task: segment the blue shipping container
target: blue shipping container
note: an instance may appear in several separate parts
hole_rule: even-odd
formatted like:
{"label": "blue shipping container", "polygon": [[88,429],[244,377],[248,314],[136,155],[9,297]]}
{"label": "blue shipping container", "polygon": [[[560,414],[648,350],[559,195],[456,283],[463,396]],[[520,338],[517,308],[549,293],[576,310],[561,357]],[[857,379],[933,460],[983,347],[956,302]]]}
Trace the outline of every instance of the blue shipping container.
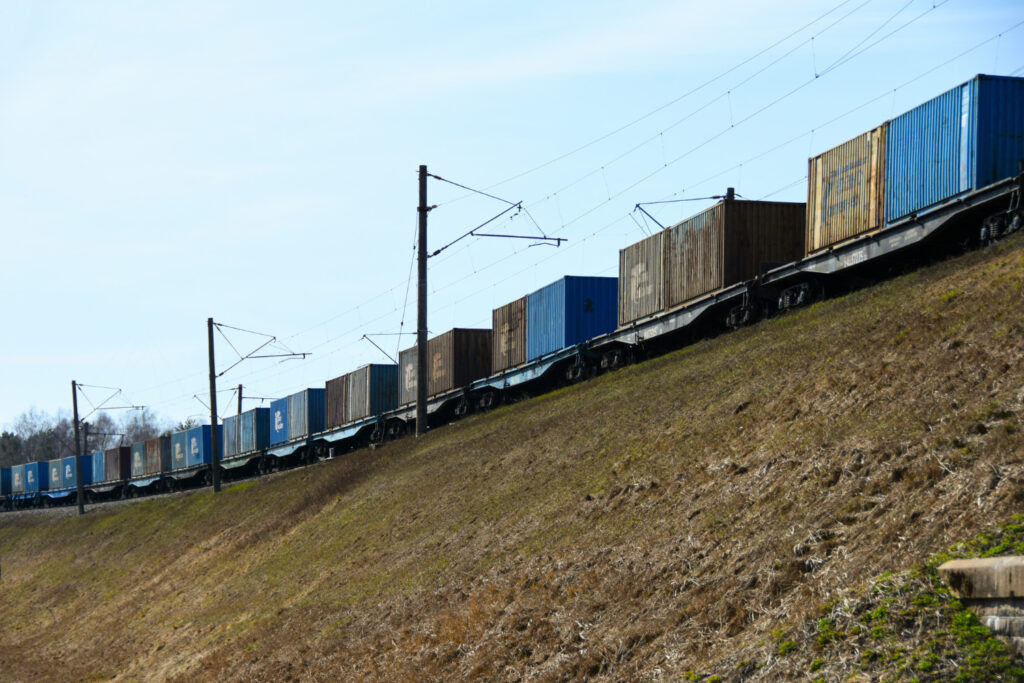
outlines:
{"label": "blue shipping container", "polygon": [[[78,486],[76,475],[78,469],[75,456],[69,456],[62,459],[61,488],[75,488]],[[81,458],[82,482],[83,486],[87,486],[93,483],[93,454],[83,454]]]}
{"label": "blue shipping container", "polygon": [[177,432],[171,435],[171,470],[182,470],[188,467],[187,457],[188,449],[188,430]]}
{"label": "blue shipping container", "polygon": [[885,217],[887,224],[1017,174],[1019,160],[1024,158],[1024,78],[979,75],[969,81],[897,117],[890,122],[886,146],[885,197]]}
{"label": "blue shipping container", "polygon": [[285,442],[289,440],[289,400],[287,397],[273,401],[270,405],[270,429],[269,444],[274,445]]}
{"label": "blue shipping container", "polygon": [[[212,460],[212,432],[209,424],[204,426],[192,428],[187,433],[187,467],[194,467],[206,464],[210,464]],[[222,427],[218,425],[218,441],[222,444]]]}
{"label": "blue shipping container", "polygon": [[106,481],[106,467],[105,453],[101,451],[91,455],[91,463],[92,471],[91,480],[93,484],[100,484]]}
{"label": "blue shipping container", "polygon": [[240,431],[241,415],[236,415],[225,418],[222,426],[221,437],[221,459],[229,459],[235,457],[240,453]]}
{"label": "blue shipping container", "polygon": [[25,478],[25,492],[35,492],[44,491],[49,489],[49,476],[48,463],[46,461],[29,463],[24,466]]}
{"label": "blue shipping container", "polygon": [[326,414],[325,389],[319,388],[309,388],[288,397],[289,427],[289,439],[296,439],[306,437],[311,434],[323,431],[324,427]]}
{"label": "blue shipping container", "polygon": [[269,408],[256,408],[245,412],[241,415],[239,435],[239,453],[247,453],[266,449],[269,444]]}
{"label": "blue shipping container", "polygon": [[567,276],[529,295],[527,299],[527,326],[526,330],[527,360],[533,360],[545,354],[565,348],[614,330],[617,324],[618,310],[618,279],[613,277],[585,277]]}
{"label": "blue shipping container", "polygon": [[131,448],[131,477],[141,477],[145,475],[146,471],[146,454],[145,441],[133,444]]}
{"label": "blue shipping container", "polygon": [[0,495],[9,495],[11,492],[11,468],[2,468],[0,471]]}
{"label": "blue shipping container", "polygon": [[61,483],[62,479],[61,470],[61,459],[58,459],[47,461],[48,476],[49,484],[50,482],[49,490],[57,490],[62,488]]}
{"label": "blue shipping container", "polygon": [[11,467],[11,489],[12,493],[25,493],[25,465],[15,465]]}

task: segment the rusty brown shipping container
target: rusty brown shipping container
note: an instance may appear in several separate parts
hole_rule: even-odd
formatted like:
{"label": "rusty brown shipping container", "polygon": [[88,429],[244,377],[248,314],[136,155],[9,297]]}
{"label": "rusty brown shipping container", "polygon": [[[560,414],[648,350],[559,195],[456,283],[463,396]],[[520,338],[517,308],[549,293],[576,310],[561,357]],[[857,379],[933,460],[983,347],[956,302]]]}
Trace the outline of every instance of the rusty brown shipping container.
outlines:
{"label": "rusty brown shipping container", "polygon": [[682,304],[708,293],[755,277],[767,267],[797,260],[802,255],[805,208],[804,203],[750,201],[726,199],[664,231],[664,261],[662,266],[664,281],[664,307],[669,308]]}
{"label": "rusty brown shipping container", "polygon": [[664,230],[624,249],[620,250],[618,288],[618,322],[621,326],[657,312],[663,309],[663,277],[662,273]]}
{"label": "rusty brown shipping container", "polygon": [[[428,341],[428,357],[430,364],[428,375],[428,396],[434,396],[466,385],[489,374],[492,356],[491,347],[492,335],[490,329],[472,329],[456,328]],[[417,386],[417,359],[416,346],[401,352],[399,359],[400,402],[404,405],[415,401]]]}
{"label": "rusty brown shipping container", "polygon": [[804,255],[808,255],[862,234],[870,233],[882,227],[884,216],[884,176],[888,123],[878,127],[810,159],[808,174],[808,195]]}
{"label": "rusty brown shipping container", "polygon": [[104,452],[105,464],[105,481],[117,481],[129,478],[130,474],[130,467],[131,451],[130,447],[118,447],[109,449]]}
{"label": "rusty brown shipping container", "polygon": [[491,371],[495,373],[525,363],[527,352],[526,327],[526,315],[527,297],[523,297],[492,311],[492,331],[493,329]]}
{"label": "rusty brown shipping container", "polygon": [[371,364],[326,382],[326,428],[331,429],[387,411],[396,407],[398,400],[398,365],[389,365]]}
{"label": "rusty brown shipping container", "polygon": [[156,475],[171,469],[171,452],[170,437],[156,437],[145,441],[145,474],[148,476]]}

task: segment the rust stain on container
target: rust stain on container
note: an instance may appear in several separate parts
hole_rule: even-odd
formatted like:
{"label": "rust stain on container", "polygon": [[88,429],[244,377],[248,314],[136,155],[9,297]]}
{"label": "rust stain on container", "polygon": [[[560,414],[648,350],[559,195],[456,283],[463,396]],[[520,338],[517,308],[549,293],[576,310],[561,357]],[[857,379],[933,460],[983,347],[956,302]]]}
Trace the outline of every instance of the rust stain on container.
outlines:
{"label": "rust stain on container", "polygon": [[854,237],[877,230],[882,226],[884,215],[884,176],[888,123],[876,128],[848,141],[809,160],[807,216],[804,256]]}
{"label": "rust stain on container", "polygon": [[527,297],[523,297],[492,311],[492,327],[493,331],[491,369],[493,374],[521,364],[525,362],[527,353],[526,330],[526,313]]}
{"label": "rust stain on container", "polygon": [[[431,365],[428,371],[428,396],[434,396],[469,384],[473,381],[489,374],[492,356],[491,344],[492,338],[491,329],[470,329],[456,328],[428,341],[428,359]],[[416,346],[401,352],[399,357],[400,401],[402,405],[414,402],[416,398]]]}

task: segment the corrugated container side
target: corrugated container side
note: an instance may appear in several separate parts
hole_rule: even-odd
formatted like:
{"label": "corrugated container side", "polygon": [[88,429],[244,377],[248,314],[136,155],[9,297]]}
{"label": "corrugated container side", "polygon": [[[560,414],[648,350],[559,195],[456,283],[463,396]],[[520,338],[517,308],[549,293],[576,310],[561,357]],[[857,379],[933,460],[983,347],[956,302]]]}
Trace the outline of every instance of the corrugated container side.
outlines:
{"label": "corrugated container side", "polygon": [[107,480],[106,475],[106,461],[104,452],[103,451],[92,454],[92,484],[99,484],[103,483]]}
{"label": "corrugated container side", "polygon": [[270,425],[269,442],[272,446],[289,440],[289,399],[286,397],[271,402],[270,407]]}
{"label": "corrugated container side", "polygon": [[527,359],[532,360],[548,353],[577,344],[615,329],[617,322],[618,285],[617,278],[566,276],[530,294],[527,303]]}
{"label": "corrugated container side", "polygon": [[[269,408],[255,408],[245,412],[241,416],[240,424],[239,443],[240,453],[247,453],[264,449],[268,446],[269,438]],[[295,427],[290,417],[289,431]]]}
{"label": "corrugated container side", "polygon": [[750,201],[726,201],[724,281],[721,286],[725,287],[754,278],[771,266],[777,266],[797,260],[802,256],[806,215],[806,205],[802,203]]}
{"label": "corrugated container side", "polygon": [[1,469],[0,470],[0,495],[8,495],[12,492],[11,485],[12,478],[11,477],[11,468],[6,467]]}
{"label": "corrugated container side", "polygon": [[527,355],[527,314],[527,297],[523,297],[493,310],[492,315],[492,327],[493,335],[491,372],[495,373],[525,363]]}
{"label": "corrugated container side", "polygon": [[624,325],[663,309],[663,241],[664,230],[620,251],[618,287],[618,322],[620,326]]}
{"label": "corrugated container side", "polygon": [[51,485],[48,490],[56,490],[61,488],[61,483],[62,479],[61,475],[62,463],[60,459],[47,461],[48,479]]}
{"label": "corrugated container side", "polygon": [[387,364],[369,364],[345,375],[346,387],[344,393],[344,417],[345,423],[357,421],[397,407],[398,379],[398,366]]}
{"label": "corrugated container side", "polygon": [[722,287],[724,282],[726,202],[720,202],[674,226],[664,232],[664,259],[663,268],[665,287],[665,307],[670,307]]}
{"label": "corrugated container side", "polygon": [[[187,463],[189,467],[193,467],[211,463],[212,459],[212,431],[209,425],[198,426],[187,431]],[[222,441],[222,427],[217,425],[219,441]]]}
{"label": "corrugated container side", "polygon": [[[73,488],[77,487],[77,460],[75,456],[70,456],[62,459],[61,488]],[[81,457],[82,462],[83,486],[87,486],[93,484],[93,454],[83,454]]]}
{"label": "corrugated container side", "polygon": [[811,158],[809,162],[805,241],[804,256],[857,236],[880,229],[883,224],[885,152],[888,124],[884,124],[836,147]]}
{"label": "corrugated container side", "polygon": [[133,470],[133,464],[134,460],[131,447],[122,446],[109,449],[104,452],[106,481],[120,481],[135,476]]}
{"label": "corrugated container side", "polygon": [[25,472],[25,464],[15,465],[11,467],[11,487],[12,493],[24,493],[26,489]]}
{"label": "corrugated container side", "polygon": [[225,459],[229,459],[236,456],[240,453],[240,433],[241,417],[237,415],[225,417],[222,427],[222,450],[221,457]]}
{"label": "corrugated container side", "polygon": [[347,393],[350,373],[328,380],[325,384],[325,425],[328,430],[346,424],[346,415]]}
{"label": "corrugated container side", "polygon": [[48,462],[37,462],[29,463],[24,466],[25,478],[25,492],[36,492],[48,490],[49,478]]}
{"label": "corrugated container side", "polygon": [[134,478],[146,476],[146,451],[145,442],[136,442],[131,447],[131,476]]}
{"label": "corrugated container side", "polygon": [[188,430],[176,432],[171,435],[171,470],[178,470],[186,469],[188,466],[188,460],[187,456],[188,452]]}
{"label": "corrugated container side", "polygon": [[289,439],[302,438],[323,430],[325,417],[325,389],[309,388],[288,397],[289,425]]}
{"label": "corrugated container side", "polygon": [[156,475],[170,470],[171,460],[171,452],[170,437],[155,437],[145,442],[145,475],[150,476]]}
{"label": "corrugated container side", "polygon": [[[428,341],[428,357],[430,364],[428,375],[428,396],[434,396],[467,385],[476,379],[488,376],[491,362],[491,330],[455,328]],[[416,400],[416,346],[401,352],[400,361],[402,377],[401,398],[403,404],[410,403]]]}
{"label": "corrugated container side", "polygon": [[1018,162],[1024,158],[1024,78],[979,76],[979,94],[976,131],[976,170],[975,187],[979,189],[1003,179],[1015,176],[1018,172]]}

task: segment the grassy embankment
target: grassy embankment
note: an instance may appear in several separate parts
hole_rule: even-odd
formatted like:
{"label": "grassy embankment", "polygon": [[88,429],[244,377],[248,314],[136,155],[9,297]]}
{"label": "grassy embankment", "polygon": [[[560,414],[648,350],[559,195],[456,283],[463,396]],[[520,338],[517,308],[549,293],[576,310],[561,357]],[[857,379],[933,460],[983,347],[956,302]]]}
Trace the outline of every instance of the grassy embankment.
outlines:
{"label": "grassy embankment", "polygon": [[433,433],[228,489],[219,495],[201,491],[73,516],[38,513],[0,516],[0,677],[15,680],[89,678],[453,680],[676,679],[893,677],[946,679],[956,674],[1019,676],[999,643],[988,638],[934,581],[933,556],[990,530],[970,551],[1022,552],[1018,528],[990,531],[1024,507],[1024,241],[1018,239],[574,386],[463,421]]}

